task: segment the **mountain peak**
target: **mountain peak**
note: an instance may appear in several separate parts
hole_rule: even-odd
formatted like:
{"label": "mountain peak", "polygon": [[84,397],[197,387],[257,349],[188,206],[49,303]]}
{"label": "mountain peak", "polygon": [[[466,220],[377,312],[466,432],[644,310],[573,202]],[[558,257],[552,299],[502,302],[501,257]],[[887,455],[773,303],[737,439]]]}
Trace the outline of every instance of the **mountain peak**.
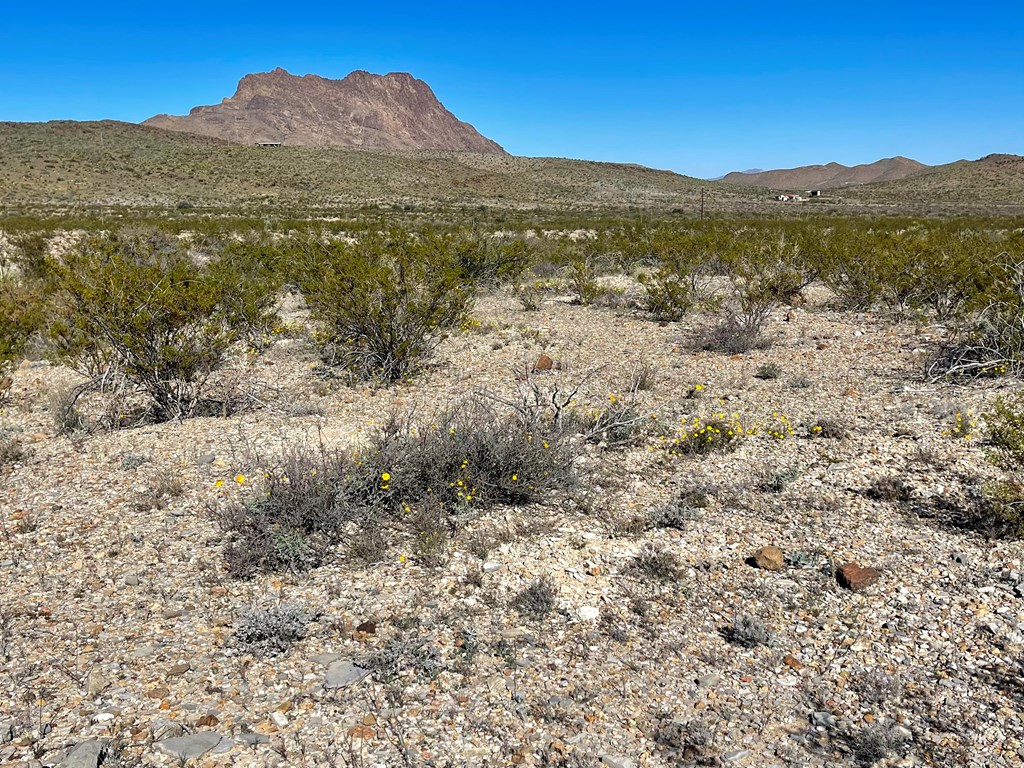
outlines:
{"label": "mountain peak", "polygon": [[239,80],[235,94],[216,105],[194,107],[187,116],[157,115],[145,121],[144,125],[214,137],[240,143],[282,143],[287,145],[398,150],[434,150],[505,154],[499,145],[479,134],[473,126],[459,120],[443,106],[426,83],[405,72],[393,72],[382,76],[358,69],[339,81],[308,73],[299,77],[278,66],[273,71],[247,74]]}
{"label": "mountain peak", "polygon": [[734,172],[726,175],[723,180],[731,183],[780,189],[830,189],[882,181],[890,181],[910,177],[926,170],[930,167],[900,155],[871,163],[852,166],[846,166],[836,162],[830,162],[824,165],[811,165],[788,169],[769,170],[755,173],[743,172]]}

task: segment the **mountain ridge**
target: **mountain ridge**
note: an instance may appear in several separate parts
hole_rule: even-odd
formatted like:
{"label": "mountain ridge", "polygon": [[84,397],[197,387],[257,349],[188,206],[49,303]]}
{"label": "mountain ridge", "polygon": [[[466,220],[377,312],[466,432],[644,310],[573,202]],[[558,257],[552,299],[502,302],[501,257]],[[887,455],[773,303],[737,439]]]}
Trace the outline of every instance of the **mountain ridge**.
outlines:
{"label": "mountain ridge", "polygon": [[269,72],[247,74],[239,80],[234,95],[223,99],[219,104],[194,106],[186,116],[160,114],[143,121],[142,125],[221,139],[240,144],[278,143],[291,146],[409,151],[426,150],[505,154],[504,148],[446,110],[427,83],[401,71],[378,75],[357,69],[342,79],[332,79],[313,74],[296,76],[279,67]]}
{"label": "mountain ridge", "polygon": [[895,156],[870,163],[848,166],[833,162],[817,165],[809,165],[786,169],[778,169],[755,172],[741,171],[728,173],[720,179],[727,183],[776,189],[833,189],[872,183],[898,180],[911,177],[934,168],[902,156]]}

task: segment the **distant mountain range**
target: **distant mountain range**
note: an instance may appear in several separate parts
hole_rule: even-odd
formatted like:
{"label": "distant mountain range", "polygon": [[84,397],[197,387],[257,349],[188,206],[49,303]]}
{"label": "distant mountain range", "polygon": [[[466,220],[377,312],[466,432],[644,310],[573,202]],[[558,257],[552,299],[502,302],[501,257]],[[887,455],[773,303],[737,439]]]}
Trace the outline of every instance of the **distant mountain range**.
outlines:
{"label": "distant mountain range", "polygon": [[727,174],[719,180],[728,183],[784,190],[831,189],[878,182],[893,181],[915,176],[930,169],[932,167],[904,157],[898,156],[852,167],[833,162],[823,165],[810,165],[790,169],[741,171]]}
{"label": "distant mountain range", "polygon": [[145,121],[143,125],[211,137],[242,144],[276,144],[325,148],[348,148],[393,150],[430,150],[505,154],[501,146],[480,134],[472,125],[459,120],[443,106],[426,83],[404,72],[379,75],[357,70],[340,80],[323,78],[316,75],[295,76],[280,68],[270,72],[245,75],[239,82],[235,94],[216,105],[194,107],[187,116],[157,115]]}

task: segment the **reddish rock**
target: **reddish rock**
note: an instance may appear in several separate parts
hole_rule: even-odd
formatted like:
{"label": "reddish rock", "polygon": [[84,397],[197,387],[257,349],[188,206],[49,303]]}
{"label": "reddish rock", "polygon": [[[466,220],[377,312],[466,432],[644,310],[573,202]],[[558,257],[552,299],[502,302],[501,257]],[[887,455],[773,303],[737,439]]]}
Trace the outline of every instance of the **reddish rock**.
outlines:
{"label": "reddish rock", "polygon": [[855,591],[860,591],[868,587],[877,582],[880,577],[880,573],[875,569],[868,567],[863,567],[855,562],[850,562],[843,566],[838,570],[836,575],[838,583],[843,587]]}
{"label": "reddish rock", "polygon": [[804,668],[805,665],[793,656],[792,655],[788,655],[784,657],[783,662],[784,664],[794,670],[798,671]]}
{"label": "reddish rock", "polygon": [[551,371],[554,366],[554,361],[547,354],[541,354],[537,360],[533,368],[534,372],[540,372]]}
{"label": "reddish rock", "polygon": [[371,635],[376,633],[377,626],[375,622],[369,621],[365,621],[360,624],[356,627],[356,631],[362,633],[366,634]]}
{"label": "reddish rock", "polygon": [[781,549],[774,546],[763,546],[754,552],[753,559],[757,567],[765,570],[778,571],[783,569],[784,565],[784,554]]}

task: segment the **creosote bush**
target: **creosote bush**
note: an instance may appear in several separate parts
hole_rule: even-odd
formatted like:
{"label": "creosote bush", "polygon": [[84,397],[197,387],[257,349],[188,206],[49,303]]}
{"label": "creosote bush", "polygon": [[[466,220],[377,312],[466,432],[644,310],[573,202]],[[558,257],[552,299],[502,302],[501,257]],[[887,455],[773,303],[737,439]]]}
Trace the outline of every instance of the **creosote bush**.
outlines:
{"label": "creosote bush", "polygon": [[298,282],[315,319],[320,322],[319,338],[327,361],[345,369],[361,379],[376,379],[389,384],[406,378],[424,365],[446,334],[468,317],[475,291],[474,279],[485,267],[468,263],[470,255],[444,236],[427,233],[393,232],[383,235],[365,234],[358,242],[309,240],[300,261]]}
{"label": "creosote bush", "polygon": [[61,357],[74,369],[106,386],[122,378],[147,397],[152,418],[159,421],[188,417],[198,409],[210,375],[223,365],[230,347],[260,326],[269,326],[269,312],[273,294],[270,285],[254,276],[239,272],[216,260],[200,265],[177,242],[153,236],[118,234],[91,238],[51,266],[55,313],[49,332]]}
{"label": "creosote bush", "polygon": [[542,576],[534,581],[519,593],[512,602],[512,606],[525,618],[531,620],[542,620],[555,609],[557,597],[557,589],[553,581],[548,576]]}
{"label": "creosote bush", "polygon": [[497,504],[527,504],[542,500],[551,490],[569,490],[576,482],[575,462],[578,438],[568,431],[542,422],[526,424],[515,416],[493,412],[483,401],[474,400],[422,424],[396,417],[389,420],[356,452],[292,450],[266,475],[262,490],[247,501],[229,504],[220,516],[223,527],[231,534],[224,551],[230,573],[242,577],[266,571],[303,571],[320,564],[335,546],[348,538],[352,552],[365,559],[380,558],[382,531],[407,531],[413,538],[413,557],[433,566],[443,560],[448,540],[461,521]]}

